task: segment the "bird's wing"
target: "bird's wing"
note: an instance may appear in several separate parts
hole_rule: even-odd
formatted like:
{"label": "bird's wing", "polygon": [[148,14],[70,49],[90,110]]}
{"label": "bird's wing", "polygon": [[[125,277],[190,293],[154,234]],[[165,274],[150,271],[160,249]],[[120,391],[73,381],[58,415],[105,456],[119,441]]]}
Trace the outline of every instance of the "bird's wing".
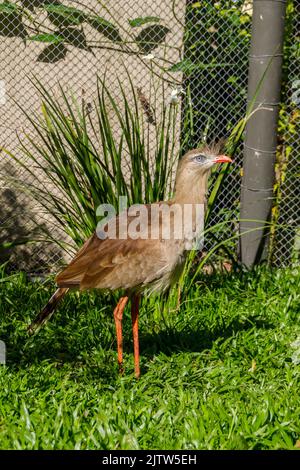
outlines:
{"label": "bird's wing", "polygon": [[[166,247],[166,243],[158,239],[145,239],[142,237],[135,240],[131,238],[108,238],[103,240],[98,238],[96,233],[88,239],[68,266],[58,275],[56,280],[59,287],[64,287],[77,286],[81,289],[96,288],[104,288],[113,289],[124,288],[126,289],[149,283],[159,278],[166,272],[171,269],[172,260],[169,259]],[[134,218],[129,216],[127,228]],[[119,224],[119,217],[116,217],[117,225]]]}

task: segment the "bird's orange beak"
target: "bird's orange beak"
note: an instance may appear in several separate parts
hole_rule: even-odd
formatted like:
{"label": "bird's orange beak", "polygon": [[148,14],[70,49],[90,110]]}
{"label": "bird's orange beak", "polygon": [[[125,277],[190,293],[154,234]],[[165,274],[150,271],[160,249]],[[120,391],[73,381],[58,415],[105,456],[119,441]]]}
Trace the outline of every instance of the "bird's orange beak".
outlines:
{"label": "bird's orange beak", "polygon": [[232,159],[228,156],[224,155],[220,155],[216,157],[213,161],[215,163],[232,163]]}

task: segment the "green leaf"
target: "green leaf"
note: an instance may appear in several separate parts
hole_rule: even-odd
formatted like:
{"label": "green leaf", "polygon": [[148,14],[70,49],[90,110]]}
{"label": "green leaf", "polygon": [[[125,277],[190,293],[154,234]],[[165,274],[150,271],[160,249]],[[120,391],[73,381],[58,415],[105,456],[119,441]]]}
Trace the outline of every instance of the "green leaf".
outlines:
{"label": "green leaf", "polygon": [[165,40],[166,36],[170,31],[170,29],[162,25],[156,24],[147,27],[140,32],[136,39],[139,48],[143,53],[147,54],[153,50]]}
{"label": "green leaf", "polygon": [[155,23],[160,22],[160,18],[158,17],[149,16],[145,17],[139,17],[128,21],[131,27],[136,27],[152,22],[152,23],[157,22]]}
{"label": "green leaf", "polygon": [[73,25],[78,25],[86,20],[86,14],[83,12],[73,7],[69,7],[64,5],[56,4],[43,5],[43,8],[47,11],[49,20],[55,25],[59,27],[67,27]]}
{"label": "green leaf", "polygon": [[5,2],[0,4],[0,13],[5,13],[9,14],[15,12],[20,11],[20,10],[19,6],[13,3],[9,2]]}
{"label": "green leaf", "polygon": [[169,71],[173,72],[177,72],[179,71],[184,73],[187,74],[191,73],[195,68],[197,68],[195,64],[189,59],[185,59],[173,65],[169,68]]}
{"label": "green leaf", "polygon": [[32,36],[28,38],[28,40],[40,42],[45,43],[51,43],[56,44],[64,41],[64,39],[61,35],[57,34],[37,34],[39,35]]}
{"label": "green leaf", "polygon": [[122,38],[121,37],[118,29],[115,25],[101,17],[97,16],[92,16],[87,19],[87,23],[96,30],[105,36],[105,37],[114,42],[122,42]]}

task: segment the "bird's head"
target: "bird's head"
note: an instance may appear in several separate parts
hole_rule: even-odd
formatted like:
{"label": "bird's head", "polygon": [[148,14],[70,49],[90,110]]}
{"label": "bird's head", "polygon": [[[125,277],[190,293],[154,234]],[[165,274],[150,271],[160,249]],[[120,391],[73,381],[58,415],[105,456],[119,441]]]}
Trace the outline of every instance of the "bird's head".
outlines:
{"label": "bird's head", "polygon": [[232,162],[231,158],[221,153],[217,147],[212,146],[208,147],[209,146],[205,147],[194,149],[186,153],[181,159],[179,165],[179,170],[184,169],[192,173],[197,174],[201,174],[208,173],[215,164],[224,163],[230,163]]}
{"label": "bird's head", "polygon": [[189,191],[193,191],[193,187],[196,190],[200,189],[206,191],[206,185],[210,171],[214,165],[221,163],[231,163],[232,161],[230,157],[225,155],[221,152],[221,144],[216,145],[206,146],[191,150],[182,157],[179,162],[177,171],[175,191],[176,193],[180,192],[180,196],[184,192],[188,194]]}

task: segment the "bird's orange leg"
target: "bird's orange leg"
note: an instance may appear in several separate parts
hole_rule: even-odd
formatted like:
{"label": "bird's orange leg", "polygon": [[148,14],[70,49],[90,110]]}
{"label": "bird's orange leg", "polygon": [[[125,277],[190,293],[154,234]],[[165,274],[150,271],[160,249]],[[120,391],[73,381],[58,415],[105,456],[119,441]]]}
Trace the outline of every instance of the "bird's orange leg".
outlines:
{"label": "bird's orange leg", "polygon": [[114,317],[116,329],[117,341],[117,347],[118,359],[119,371],[122,375],[123,371],[123,346],[122,325],[123,313],[128,300],[127,296],[123,297],[121,297],[114,311]]}
{"label": "bird's orange leg", "polygon": [[138,326],[139,304],[139,297],[138,295],[134,295],[131,302],[131,310],[132,326],[133,334],[134,356],[134,362],[135,374],[136,378],[140,378],[140,366],[139,361],[140,357],[139,352],[139,345]]}

